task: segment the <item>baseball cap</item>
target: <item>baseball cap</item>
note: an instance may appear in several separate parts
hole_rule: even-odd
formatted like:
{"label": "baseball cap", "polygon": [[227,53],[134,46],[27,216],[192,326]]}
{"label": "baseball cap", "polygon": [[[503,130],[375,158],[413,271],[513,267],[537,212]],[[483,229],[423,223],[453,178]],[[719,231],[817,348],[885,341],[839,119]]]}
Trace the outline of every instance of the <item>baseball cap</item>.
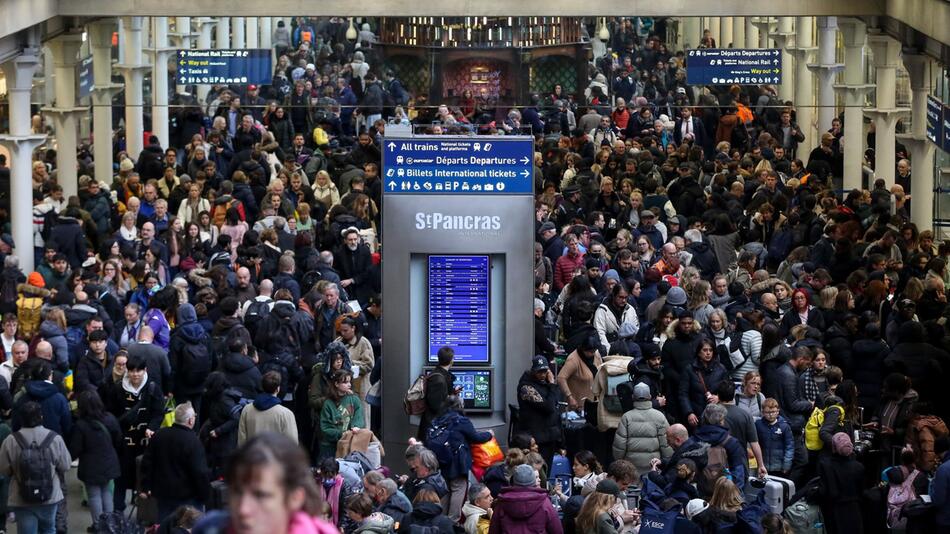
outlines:
{"label": "baseball cap", "polygon": [[258,89],[257,85],[252,84],[250,85],[249,85],[247,89],[250,91],[253,91]]}
{"label": "baseball cap", "polygon": [[553,222],[547,221],[540,226],[538,233],[541,234],[547,231],[554,230],[556,230],[556,226]]}
{"label": "baseball cap", "polygon": [[551,369],[547,358],[542,355],[537,355],[532,358],[531,372],[545,371]]}
{"label": "baseball cap", "polygon": [[655,214],[650,210],[646,210],[646,209],[641,211],[640,216],[642,218],[654,218]]}
{"label": "baseball cap", "polygon": [[634,400],[649,400],[652,398],[648,384],[642,382],[637,384],[634,388]]}
{"label": "baseball cap", "polygon": [[698,515],[707,509],[709,505],[706,501],[696,498],[698,499],[691,499],[688,503],[686,507],[686,514],[687,518],[691,520]]}

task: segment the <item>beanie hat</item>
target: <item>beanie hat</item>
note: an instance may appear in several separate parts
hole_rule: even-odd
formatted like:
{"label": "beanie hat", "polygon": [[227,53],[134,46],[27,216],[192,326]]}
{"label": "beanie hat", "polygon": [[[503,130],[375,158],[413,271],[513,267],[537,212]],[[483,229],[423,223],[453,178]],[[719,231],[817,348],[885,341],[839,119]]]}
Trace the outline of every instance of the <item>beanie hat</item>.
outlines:
{"label": "beanie hat", "polygon": [[677,286],[670,288],[667,294],[666,301],[669,304],[675,306],[684,306],[687,302],[687,296],[685,291]]}
{"label": "beanie hat", "polygon": [[599,493],[616,496],[620,494],[620,488],[616,482],[608,478],[604,478],[604,479],[598,482],[595,491]]}
{"label": "beanie hat", "polygon": [[35,287],[41,288],[45,288],[45,281],[40,273],[35,271],[30,273],[27,279],[28,284]]}
{"label": "beanie hat", "polygon": [[515,467],[513,471],[511,480],[513,486],[532,487],[536,484],[537,475],[533,467],[526,464],[522,464]]}
{"label": "beanie hat", "polygon": [[130,159],[126,158],[121,161],[119,165],[119,170],[126,172],[132,171],[134,168],[134,164]]}
{"label": "beanie hat", "polygon": [[832,442],[833,452],[838,455],[847,457],[853,453],[853,445],[850,436],[846,433],[840,432],[833,435]]}
{"label": "beanie hat", "polygon": [[649,400],[652,398],[649,386],[643,382],[639,382],[634,388],[634,400],[638,401],[643,400]]}
{"label": "beanie hat", "polygon": [[709,506],[707,502],[701,499],[697,498],[696,499],[692,499],[687,503],[686,510],[686,517],[691,520],[696,516],[706,510]]}

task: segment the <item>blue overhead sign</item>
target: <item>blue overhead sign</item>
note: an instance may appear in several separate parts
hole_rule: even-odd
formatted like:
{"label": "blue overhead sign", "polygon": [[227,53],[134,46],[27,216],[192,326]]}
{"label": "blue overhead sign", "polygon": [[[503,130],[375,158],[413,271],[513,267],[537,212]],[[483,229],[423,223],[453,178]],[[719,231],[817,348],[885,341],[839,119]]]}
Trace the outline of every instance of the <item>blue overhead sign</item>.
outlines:
{"label": "blue overhead sign", "polygon": [[79,98],[83,98],[87,97],[91,94],[94,84],[93,59],[91,56],[81,60],[77,65],[78,95]]}
{"label": "blue overhead sign", "polygon": [[383,173],[385,194],[533,194],[533,170],[534,143],[531,137],[500,138],[496,137],[461,137],[422,136],[409,138],[386,138],[383,144]]}
{"label": "blue overhead sign", "polygon": [[926,118],[926,135],[929,140],[938,146],[941,146],[943,135],[942,136],[943,105],[941,101],[932,95],[928,95],[927,99]]}
{"label": "blue overhead sign", "polygon": [[245,84],[267,85],[271,83],[273,74],[270,49],[249,49],[243,50],[221,49],[184,49],[176,51],[177,65],[176,83],[182,85]]}
{"label": "blue overhead sign", "polygon": [[940,146],[944,152],[950,153],[950,105],[945,104],[943,105],[942,122],[942,141]]}
{"label": "blue overhead sign", "polygon": [[693,85],[725,84],[734,85],[782,84],[782,58],[780,49],[693,49],[686,52],[686,61],[687,83]]}

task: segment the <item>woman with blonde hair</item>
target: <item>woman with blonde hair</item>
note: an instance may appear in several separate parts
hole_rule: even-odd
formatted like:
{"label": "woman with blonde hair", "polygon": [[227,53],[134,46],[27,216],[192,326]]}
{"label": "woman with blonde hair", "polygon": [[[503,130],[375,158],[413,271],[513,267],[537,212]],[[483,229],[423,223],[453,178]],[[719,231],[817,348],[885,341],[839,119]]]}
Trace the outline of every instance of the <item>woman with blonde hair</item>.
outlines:
{"label": "woman with blonde hair", "polygon": [[636,189],[630,193],[629,200],[629,219],[628,221],[631,228],[635,228],[639,226],[640,222],[640,215],[643,205],[643,193],[638,189]]}
{"label": "woman with blonde hair", "polygon": [[605,478],[598,483],[594,492],[590,494],[585,498],[582,506],[575,520],[576,531],[591,534],[616,534],[618,530],[610,511],[617,501],[617,496],[620,492],[619,486],[612,480]]}
{"label": "woman with blonde hair", "polygon": [[792,303],[792,289],[789,283],[784,280],[779,279],[775,284],[773,288],[773,293],[775,296],[780,310],[783,315],[791,309]]}
{"label": "woman with blonde hair", "polygon": [[711,284],[703,279],[693,283],[688,291],[689,299],[687,303],[687,309],[693,313],[694,320],[699,323],[701,327],[706,327],[710,316],[715,310],[710,303]]}
{"label": "woman with blonde hair", "polygon": [[834,325],[835,313],[834,314],[835,304],[839,291],[836,286],[828,286],[819,291],[819,305],[818,307],[824,319],[824,324],[828,326]]}
{"label": "woman with blonde hair", "polygon": [[325,206],[328,212],[334,206],[340,203],[340,194],[338,188],[332,181],[329,174],[324,169],[317,172],[312,188],[316,200],[321,202]]}
{"label": "woman with blonde hair", "polygon": [[709,502],[709,510],[712,520],[716,526],[723,525],[732,524],[736,522],[736,515],[741,509],[744,503],[742,494],[735,484],[725,476],[716,480],[713,492]]}

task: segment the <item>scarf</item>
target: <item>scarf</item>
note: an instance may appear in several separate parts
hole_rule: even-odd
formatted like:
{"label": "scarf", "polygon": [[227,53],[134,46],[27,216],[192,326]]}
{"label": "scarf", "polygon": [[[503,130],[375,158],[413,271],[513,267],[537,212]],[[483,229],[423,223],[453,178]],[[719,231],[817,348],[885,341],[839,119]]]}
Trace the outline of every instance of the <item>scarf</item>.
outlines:
{"label": "scarf", "polygon": [[137,238],[137,228],[133,226],[130,230],[123,226],[120,226],[119,230],[120,236],[123,240],[128,241],[135,241]]}

